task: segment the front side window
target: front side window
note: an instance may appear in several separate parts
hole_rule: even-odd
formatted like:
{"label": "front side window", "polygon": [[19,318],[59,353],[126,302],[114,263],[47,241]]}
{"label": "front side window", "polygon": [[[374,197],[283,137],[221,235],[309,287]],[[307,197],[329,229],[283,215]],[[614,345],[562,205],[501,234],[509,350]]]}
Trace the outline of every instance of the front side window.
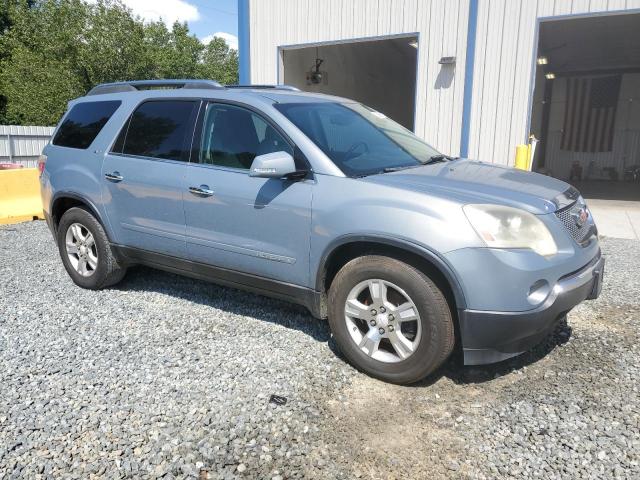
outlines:
{"label": "front side window", "polygon": [[197,103],[193,101],[148,101],[139,106],[132,115],[127,126],[125,125],[114,147],[113,151],[117,153],[171,160],[187,161],[189,157],[190,139]]}
{"label": "front side window", "polygon": [[405,168],[422,165],[440,153],[408,130],[379,112],[357,103],[325,103],[289,103],[275,104],[274,107],[280,111],[322,150],[346,175],[355,177],[381,173],[388,169]]}
{"label": "front side window", "polygon": [[60,126],[52,142],[54,145],[79,149],[84,149],[88,148],[110,118],[120,105],[121,101],[99,101],[97,102],[85,102],[74,105],[69,112]]}
{"label": "front side window", "polygon": [[291,147],[287,141],[270,124],[257,114],[247,109],[231,105],[211,103],[207,107],[204,118],[199,153],[199,163],[242,169],[249,169],[256,156],[279,151],[285,151],[293,155]]}

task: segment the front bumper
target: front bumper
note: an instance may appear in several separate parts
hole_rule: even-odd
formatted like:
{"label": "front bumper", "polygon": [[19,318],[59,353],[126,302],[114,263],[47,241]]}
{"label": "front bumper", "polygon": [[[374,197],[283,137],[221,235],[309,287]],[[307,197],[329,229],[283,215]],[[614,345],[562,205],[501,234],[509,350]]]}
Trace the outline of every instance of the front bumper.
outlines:
{"label": "front bumper", "polygon": [[543,304],[534,310],[518,312],[505,312],[470,310],[461,310],[459,314],[460,326],[464,355],[464,364],[469,365],[478,365],[498,362],[518,355],[532,348],[552,332],[558,321],[569,311],[584,300],[597,298],[600,293],[604,268],[604,259],[599,252],[597,256],[588,264],[579,270],[560,278]]}

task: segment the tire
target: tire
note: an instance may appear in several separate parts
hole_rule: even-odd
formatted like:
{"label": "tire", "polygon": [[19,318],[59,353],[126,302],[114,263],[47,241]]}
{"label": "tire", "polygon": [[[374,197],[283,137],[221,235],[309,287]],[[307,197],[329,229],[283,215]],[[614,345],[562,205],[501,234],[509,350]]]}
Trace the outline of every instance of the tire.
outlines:
{"label": "tire", "polygon": [[[86,209],[79,207],[73,207],[66,211],[59,222],[56,238],[61,259],[67,272],[76,285],[87,289],[96,290],[111,286],[121,281],[126,273],[126,268],[122,267],[114,256],[107,236],[100,222]],[[85,264],[85,274],[81,273],[83,260]],[[66,243],[70,243],[74,246],[68,247]],[[86,242],[79,241],[83,237]],[[75,247],[76,253],[72,253]]]}
{"label": "tire", "polygon": [[[370,255],[357,258],[349,262],[338,272],[331,285],[328,298],[329,323],[337,345],[348,361],[358,369],[371,376],[391,383],[406,384],[417,382],[435,371],[446,360],[453,350],[455,339],[454,328],[451,311],[443,293],[429,277],[412,266],[388,257]],[[354,300],[354,296],[363,288],[362,292]],[[345,307],[349,299],[349,309]]]}

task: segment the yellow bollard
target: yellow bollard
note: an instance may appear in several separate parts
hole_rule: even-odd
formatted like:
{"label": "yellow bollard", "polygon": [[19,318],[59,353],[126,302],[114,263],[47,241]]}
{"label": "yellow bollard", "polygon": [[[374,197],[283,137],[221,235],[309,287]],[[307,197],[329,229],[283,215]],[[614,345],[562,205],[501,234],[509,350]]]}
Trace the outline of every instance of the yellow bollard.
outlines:
{"label": "yellow bollard", "polygon": [[529,153],[530,149],[529,145],[516,145],[516,151],[515,168],[523,170],[529,170]]}
{"label": "yellow bollard", "polygon": [[29,168],[27,169],[0,170],[0,224],[7,224],[33,220],[40,218],[44,218],[42,208],[40,192],[39,172],[37,168]]}

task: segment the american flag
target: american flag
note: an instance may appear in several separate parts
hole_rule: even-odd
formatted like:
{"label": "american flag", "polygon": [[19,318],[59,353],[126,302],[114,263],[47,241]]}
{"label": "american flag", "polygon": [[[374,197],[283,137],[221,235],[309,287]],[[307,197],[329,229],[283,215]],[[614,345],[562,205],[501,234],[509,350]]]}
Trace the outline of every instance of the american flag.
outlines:
{"label": "american flag", "polygon": [[561,146],[563,150],[578,152],[607,152],[612,151],[616,110],[620,91],[621,75],[609,75],[611,76],[587,77],[567,77],[567,99],[565,103],[564,122]]}

